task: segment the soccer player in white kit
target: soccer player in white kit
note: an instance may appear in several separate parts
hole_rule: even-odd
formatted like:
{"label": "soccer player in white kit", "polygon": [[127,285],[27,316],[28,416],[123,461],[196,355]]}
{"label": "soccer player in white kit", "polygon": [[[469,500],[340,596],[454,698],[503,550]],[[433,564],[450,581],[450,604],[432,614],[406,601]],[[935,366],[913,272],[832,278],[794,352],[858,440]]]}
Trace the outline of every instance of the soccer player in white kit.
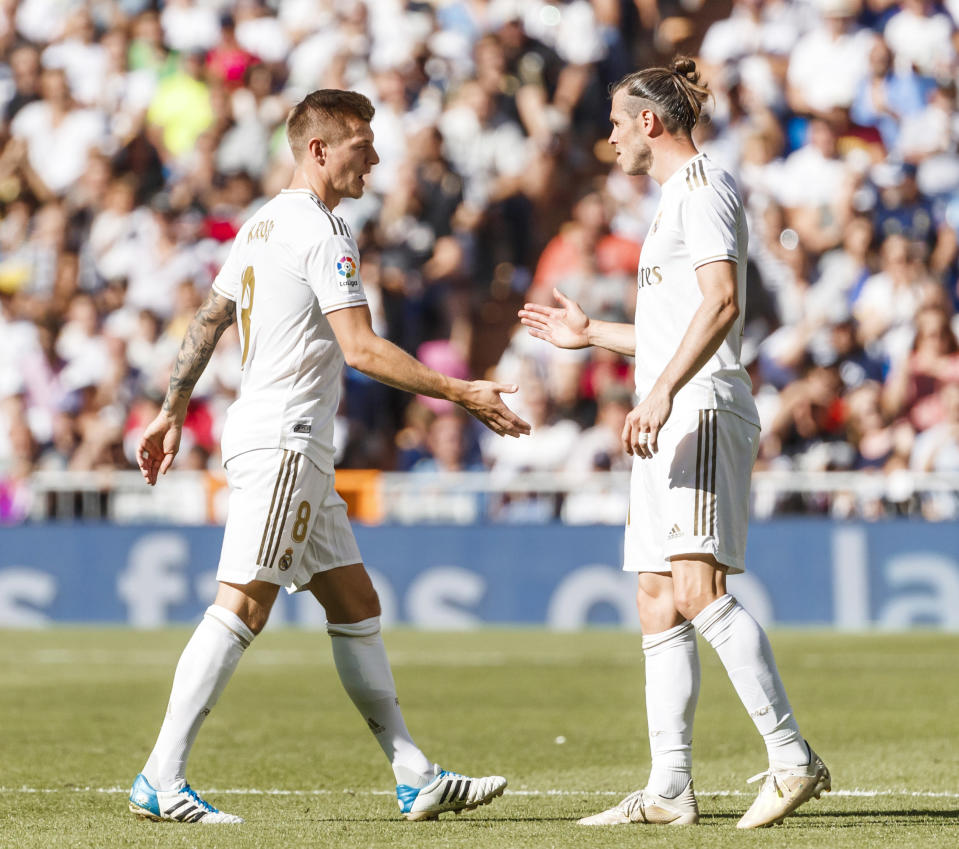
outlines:
{"label": "soccer player in white kit", "polygon": [[499,393],[516,391],[516,386],[453,379],[433,371],[374,333],[361,280],[357,245],[347,224],[332,212],[342,198],[362,195],[365,176],[378,161],[370,125],[374,108],[363,95],[334,89],[312,92],[289,112],[286,131],[297,164],[291,184],[242,226],[209,295],[189,327],[177,357],[163,409],[145,431],[138,445],[138,464],[150,486],[169,469],[176,454],[189,397],[223,330],[237,318],[242,346],[242,376],[238,397],[227,413],[221,450],[231,491],[218,573],[218,593],[179,659],[167,711],[154,748],[131,791],[129,808],[143,819],[239,824],[241,818],[217,810],[192,790],[186,780],[186,760],[202,723],[220,696],[243,653],[265,625],[279,588],[310,592],[325,608],[336,667],[343,685],[392,764],[401,814],[412,820],[435,819],[440,813],[475,808],[502,794],[507,780],[498,776],[471,778],[440,769],[415,745],[405,725],[380,632],[380,603],[360,557],[343,501],[334,491],[333,428],[344,362],[378,380],[408,391],[455,401],[500,436],[529,434],[529,425],[505,407]]}
{"label": "soccer player in white kit", "polygon": [[667,68],[650,68],[629,75],[613,87],[610,141],[626,174],[647,174],[662,186],[659,206],[641,252],[634,325],[590,320],[578,305],[554,290],[560,307],[528,304],[518,313],[531,334],[564,349],[596,345],[634,357],[638,405],[628,414],[622,437],[625,450],[634,456],[625,540],[624,569],[639,572],[637,601],[643,633],[651,770],[647,784],[610,810],[579,820],[584,826],[632,823],[693,824],[700,818],[691,775],[692,728],[700,681],[696,630],[715,648],[739,696],[766,744],[769,764],[757,798],[738,824],[742,829],[774,825],[807,800],[831,788],[829,771],[801,736],[764,631],[726,589],[726,575],[744,571],[750,478],[761,432],[749,378],[740,360],[746,276],[747,230],[743,206],[733,179],[697,150],[690,136],[708,94],[691,60],[682,57]]}

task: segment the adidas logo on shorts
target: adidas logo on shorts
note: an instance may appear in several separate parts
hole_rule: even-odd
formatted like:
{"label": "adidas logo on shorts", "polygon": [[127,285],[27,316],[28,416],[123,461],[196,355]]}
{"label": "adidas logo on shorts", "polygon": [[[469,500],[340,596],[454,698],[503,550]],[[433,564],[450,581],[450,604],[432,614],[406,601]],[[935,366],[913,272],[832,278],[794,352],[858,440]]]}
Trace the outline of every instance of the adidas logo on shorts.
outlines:
{"label": "adidas logo on shorts", "polygon": [[678,524],[674,524],[668,534],[667,539],[673,539],[679,537],[683,535],[683,533],[679,527]]}

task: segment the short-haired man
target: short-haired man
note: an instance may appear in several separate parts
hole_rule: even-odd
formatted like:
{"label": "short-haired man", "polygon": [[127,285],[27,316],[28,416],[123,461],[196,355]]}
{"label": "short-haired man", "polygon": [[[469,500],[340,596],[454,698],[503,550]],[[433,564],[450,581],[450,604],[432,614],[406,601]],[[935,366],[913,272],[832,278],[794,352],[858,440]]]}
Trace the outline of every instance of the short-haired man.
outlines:
{"label": "short-haired man", "polygon": [[152,753],[130,792],[130,810],[144,818],[182,822],[239,823],[241,818],[220,811],[201,799],[186,781],[186,762],[193,742],[245,650],[266,623],[279,589],[310,592],[325,609],[335,662],[341,681],[392,764],[401,814],[412,820],[434,819],[442,812],[476,808],[502,794],[507,782],[501,777],[470,778],[440,769],[413,743],[402,716],[380,631],[380,604],[356,545],[343,501],[334,491],[333,428],[344,362],[380,381],[405,390],[456,402],[499,435],[520,436],[530,427],[503,404],[500,393],[517,391],[515,386],[452,379],[430,369],[374,333],[360,276],[358,249],[348,225],[332,211],[342,198],[362,196],[365,176],[378,161],[370,124],[374,109],[366,97],[346,90],[314,91],[292,109],[286,129],[297,166],[291,184],[243,225],[207,299],[189,326],[176,361],[162,411],[146,429],[138,445],[138,463],[149,485],[168,470],[177,452],[189,397],[222,332],[238,317],[242,374],[239,395],[227,414],[221,448],[231,493],[214,600],[180,658],[165,719]]}

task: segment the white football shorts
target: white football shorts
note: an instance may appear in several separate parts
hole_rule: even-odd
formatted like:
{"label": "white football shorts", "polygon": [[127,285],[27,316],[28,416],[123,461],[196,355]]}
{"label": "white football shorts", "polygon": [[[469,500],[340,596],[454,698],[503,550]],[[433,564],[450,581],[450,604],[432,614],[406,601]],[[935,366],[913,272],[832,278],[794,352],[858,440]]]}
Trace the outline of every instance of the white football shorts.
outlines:
{"label": "white football shorts", "polygon": [[290,450],[270,448],[247,451],[230,459],[225,466],[229,490],[228,511],[216,580],[243,585],[256,579],[284,586],[291,593],[304,589],[314,574],[362,561],[347,515],[346,504],[334,489],[334,476],[323,473],[305,454]]}
{"label": "white football shorts", "polygon": [[744,572],[751,472],[758,450],[760,430],[757,426],[730,412],[718,410],[692,410],[673,414],[658,435],[658,452],[650,459],[634,458],[630,486],[630,503],[625,535],[623,570],[641,572],[665,572],[670,570],[670,561],[688,555],[710,554],[732,574]]}

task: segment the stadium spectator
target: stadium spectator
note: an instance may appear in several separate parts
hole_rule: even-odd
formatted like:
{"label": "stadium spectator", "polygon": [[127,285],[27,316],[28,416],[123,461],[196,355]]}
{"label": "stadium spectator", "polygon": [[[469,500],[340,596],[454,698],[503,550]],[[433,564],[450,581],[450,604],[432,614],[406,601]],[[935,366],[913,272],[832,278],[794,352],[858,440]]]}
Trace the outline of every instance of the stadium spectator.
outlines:
{"label": "stadium spectator", "polygon": [[621,312],[624,293],[632,283],[638,264],[640,245],[610,230],[606,199],[598,191],[589,191],[578,200],[573,208],[573,216],[549,242],[543,250],[537,263],[531,287],[526,296],[528,300],[541,303],[551,302],[553,288],[559,288],[569,297],[580,302],[593,313],[613,317],[611,312]]}
{"label": "stadium spectator", "polygon": [[853,182],[849,165],[839,154],[836,129],[828,119],[816,117],[809,121],[805,143],[786,158],[777,176],[779,188],[776,198],[786,211],[787,222],[796,232],[805,251],[817,255],[837,245],[849,214]]}
{"label": "stadium spectator", "polygon": [[942,422],[945,414],[942,393],[946,387],[959,384],[959,344],[951,327],[947,310],[941,304],[931,303],[917,310],[915,317],[915,334],[910,353],[894,366],[885,384],[882,401],[883,410],[887,418],[894,419],[904,415],[918,433]]}
{"label": "stadium spectator", "polygon": [[633,408],[632,390],[624,384],[611,384],[602,390],[598,397],[594,424],[582,431],[565,461],[565,469],[570,472],[581,473],[592,471],[627,470],[629,466],[629,457],[621,450],[621,438],[627,413]]}
{"label": "stadium spectator", "polygon": [[3,119],[5,126],[10,123],[22,107],[40,98],[40,83],[41,69],[39,51],[32,45],[25,43],[14,46],[9,55],[9,64],[12,80],[12,91],[9,91],[3,110]]}
{"label": "stadium spectator", "polygon": [[[940,394],[943,416],[941,421],[917,436],[913,445],[909,466],[917,472],[959,472],[959,384],[951,383],[942,388]],[[959,495],[954,492],[934,492],[922,499],[922,512],[924,517],[932,521],[953,520],[959,515]]]}
{"label": "stadium spectator", "polygon": [[860,291],[853,297],[852,308],[859,325],[862,340],[867,347],[890,362],[896,360],[907,351],[912,332],[914,318],[922,300],[924,289],[928,291],[936,286],[917,253],[905,236],[894,234],[884,239],[880,248],[880,270],[866,279]]}
{"label": "stadium spectator", "polygon": [[899,139],[903,120],[922,111],[935,84],[933,78],[920,76],[911,65],[898,69],[894,67],[893,54],[888,44],[878,37],[869,52],[869,76],[862,80],[850,111],[852,119],[862,125],[878,127],[886,151],[891,154],[899,153]]}
{"label": "stadium spectator", "polygon": [[27,104],[18,111],[10,126],[11,139],[3,153],[0,171],[17,171],[38,199],[50,199],[67,191],[84,172],[90,152],[98,148],[106,139],[106,127],[104,116],[96,110],[80,107],[71,96],[65,72],[57,68],[45,68],[41,74],[40,83],[41,99]]}
{"label": "stadium spectator", "polygon": [[952,40],[956,25],[946,12],[929,0],[902,0],[899,10],[886,22],[883,34],[895,55],[897,64],[901,69],[913,68],[930,77],[947,76],[955,60],[955,52]]}
{"label": "stadium spectator", "polygon": [[179,68],[161,77],[147,112],[147,123],[158,131],[154,138],[168,168],[182,167],[182,159],[190,152],[202,133],[212,126],[215,118],[210,88],[203,76],[204,53],[196,51],[189,53],[181,54]]}
{"label": "stadium spectator", "polygon": [[797,114],[827,117],[835,106],[849,107],[868,68],[868,56],[873,38],[872,34],[856,27],[855,18],[860,9],[860,0],[818,0],[815,4],[821,16],[820,20],[798,40],[790,55],[787,74],[787,95],[790,107]]}
{"label": "stadium spectator", "polygon": [[458,409],[453,409],[435,416],[429,426],[426,442],[427,454],[413,465],[412,472],[455,472],[484,470],[485,466],[478,459],[479,454],[478,447],[470,432],[469,422]]}
{"label": "stadium spectator", "polygon": [[558,471],[563,468],[580,436],[580,427],[573,420],[558,418],[555,414],[555,403],[544,383],[537,383],[530,375],[522,385],[522,392],[516,402],[531,426],[536,438],[532,440],[484,440],[483,453],[486,462],[499,475],[506,477],[528,471]]}

